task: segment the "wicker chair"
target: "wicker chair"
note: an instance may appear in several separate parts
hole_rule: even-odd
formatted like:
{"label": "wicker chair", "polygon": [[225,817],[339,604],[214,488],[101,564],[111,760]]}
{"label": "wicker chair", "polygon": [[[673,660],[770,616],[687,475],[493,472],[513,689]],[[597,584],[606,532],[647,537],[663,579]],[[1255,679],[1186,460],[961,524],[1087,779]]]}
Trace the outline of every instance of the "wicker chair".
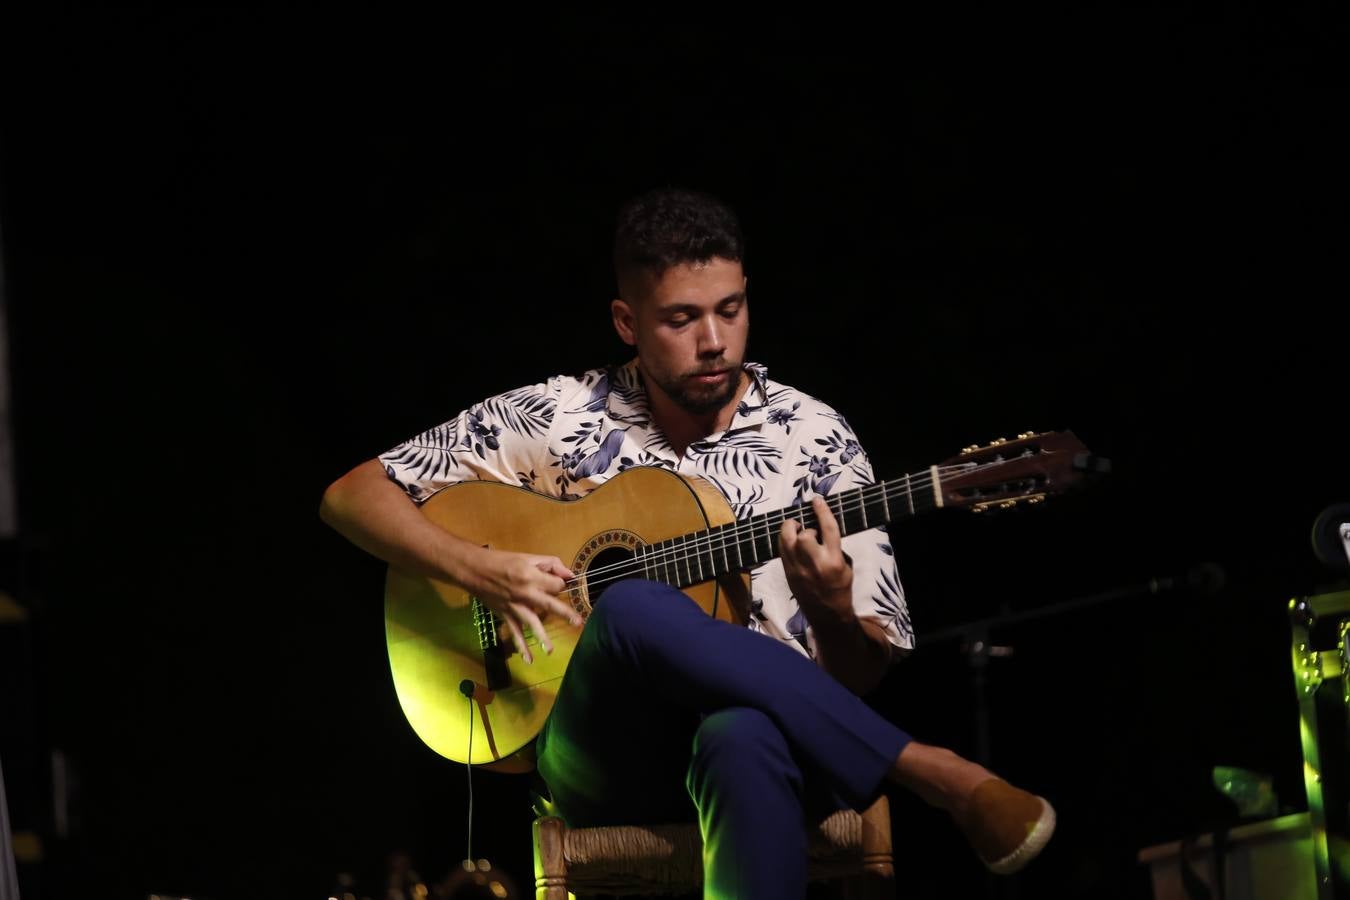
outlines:
{"label": "wicker chair", "polygon": [[[621,896],[682,894],[696,891],[702,886],[702,842],[696,824],[569,829],[561,819],[548,816],[537,819],[533,826],[536,900],[567,900],[569,892],[579,895],[600,894]],[[849,809],[832,814],[813,832],[809,844],[808,878],[812,881],[839,881],[845,897],[878,898],[894,896],[889,804],[883,795],[861,815]]]}

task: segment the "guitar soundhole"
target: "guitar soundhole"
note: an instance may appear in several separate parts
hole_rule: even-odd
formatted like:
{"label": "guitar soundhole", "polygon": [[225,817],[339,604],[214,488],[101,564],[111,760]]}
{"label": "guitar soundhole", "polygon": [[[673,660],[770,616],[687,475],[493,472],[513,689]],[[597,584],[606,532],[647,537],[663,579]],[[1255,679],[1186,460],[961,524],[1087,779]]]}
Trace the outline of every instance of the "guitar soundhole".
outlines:
{"label": "guitar soundhole", "polygon": [[569,566],[573,572],[583,576],[585,595],[578,605],[579,609],[591,607],[609,585],[621,580],[642,576],[642,568],[632,561],[636,550],[644,545],[642,539],[635,533],[620,528],[596,534],[583,545]]}
{"label": "guitar soundhole", "polygon": [[608,586],[622,580],[642,577],[641,569],[627,564],[633,557],[633,551],[623,546],[612,546],[596,552],[585,567],[588,599],[593,606]]}

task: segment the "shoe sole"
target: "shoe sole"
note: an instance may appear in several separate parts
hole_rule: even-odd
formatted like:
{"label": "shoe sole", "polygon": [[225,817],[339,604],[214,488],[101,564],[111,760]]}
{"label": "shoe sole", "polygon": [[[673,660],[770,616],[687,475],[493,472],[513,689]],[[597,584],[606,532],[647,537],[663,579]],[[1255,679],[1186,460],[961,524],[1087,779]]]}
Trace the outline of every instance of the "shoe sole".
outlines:
{"label": "shoe sole", "polygon": [[1039,854],[1048,843],[1054,832],[1056,824],[1056,813],[1052,806],[1042,798],[1038,797],[1042,807],[1041,814],[1026,839],[1010,854],[992,863],[986,863],[987,868],[995,874],[1003,875],[1012,874],[1020,870]]}

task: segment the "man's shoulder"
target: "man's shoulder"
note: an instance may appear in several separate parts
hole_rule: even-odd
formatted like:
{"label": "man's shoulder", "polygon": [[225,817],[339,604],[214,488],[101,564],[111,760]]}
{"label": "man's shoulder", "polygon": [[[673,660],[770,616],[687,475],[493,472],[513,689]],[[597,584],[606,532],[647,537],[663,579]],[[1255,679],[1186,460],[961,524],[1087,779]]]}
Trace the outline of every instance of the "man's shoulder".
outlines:
{"label": "man's shoulder", "polygon": [[498,397],[507,398],[533,396],[546,394],[558,399],[571,398],[579,393],[589,391],[606,383],[612,367],[601,367],[578,373],[564,373],[551,375],[538,382],[524,384],[501,392]]}
{"label": "man's shoulder", "polygon": [[525,385],[503,392],[469,409],[470,415],[484,408],[490,411],[508,408],[532,410],[552,422],[560,421],[571,422],[599,415],[605,419],[613,414],[611,407],[612,397],[618,397],[621,409],[624,403],[642,405],[643,387],[635,367],[628,365],[612,365],[586,370],[578,374],[556,374],[540,382]]}
{"label": "man's shoulder", "polygon": [[548,379],[547,384],[551,393],[558,399],[561,409],[568,410],[579,407],[594,411],[604,408],[606,400],[616,378],[616,366],[603,366],[576,373],[567,373],[554,375]]}
{"label": "man's shoulder", "polygon": [[779,382],[764,375],[763,379],[766,414],[770,422],[799,424],[809,431],[828,430],[832,427],[841,428],[851,434],[852,430],[843,415],[832,406],[814,395],[793,386]]}

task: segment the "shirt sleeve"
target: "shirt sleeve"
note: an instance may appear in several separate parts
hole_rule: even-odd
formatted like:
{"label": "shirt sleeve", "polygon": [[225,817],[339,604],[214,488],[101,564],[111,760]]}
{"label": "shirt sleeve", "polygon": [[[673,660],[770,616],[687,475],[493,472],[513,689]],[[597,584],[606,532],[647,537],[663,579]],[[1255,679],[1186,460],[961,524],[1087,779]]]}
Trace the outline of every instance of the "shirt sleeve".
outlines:
{"label": "shirt sleeve", "polygon": [[548,441],[558,402],[562,379],[556,378],[539,384],[522,387],[484,400],[466,409],[457,416],[398,445],[379,456],[387,475],[419,505],[447,486],[471,480],[486,480],[532,487],[536,470],[546,458]]}

